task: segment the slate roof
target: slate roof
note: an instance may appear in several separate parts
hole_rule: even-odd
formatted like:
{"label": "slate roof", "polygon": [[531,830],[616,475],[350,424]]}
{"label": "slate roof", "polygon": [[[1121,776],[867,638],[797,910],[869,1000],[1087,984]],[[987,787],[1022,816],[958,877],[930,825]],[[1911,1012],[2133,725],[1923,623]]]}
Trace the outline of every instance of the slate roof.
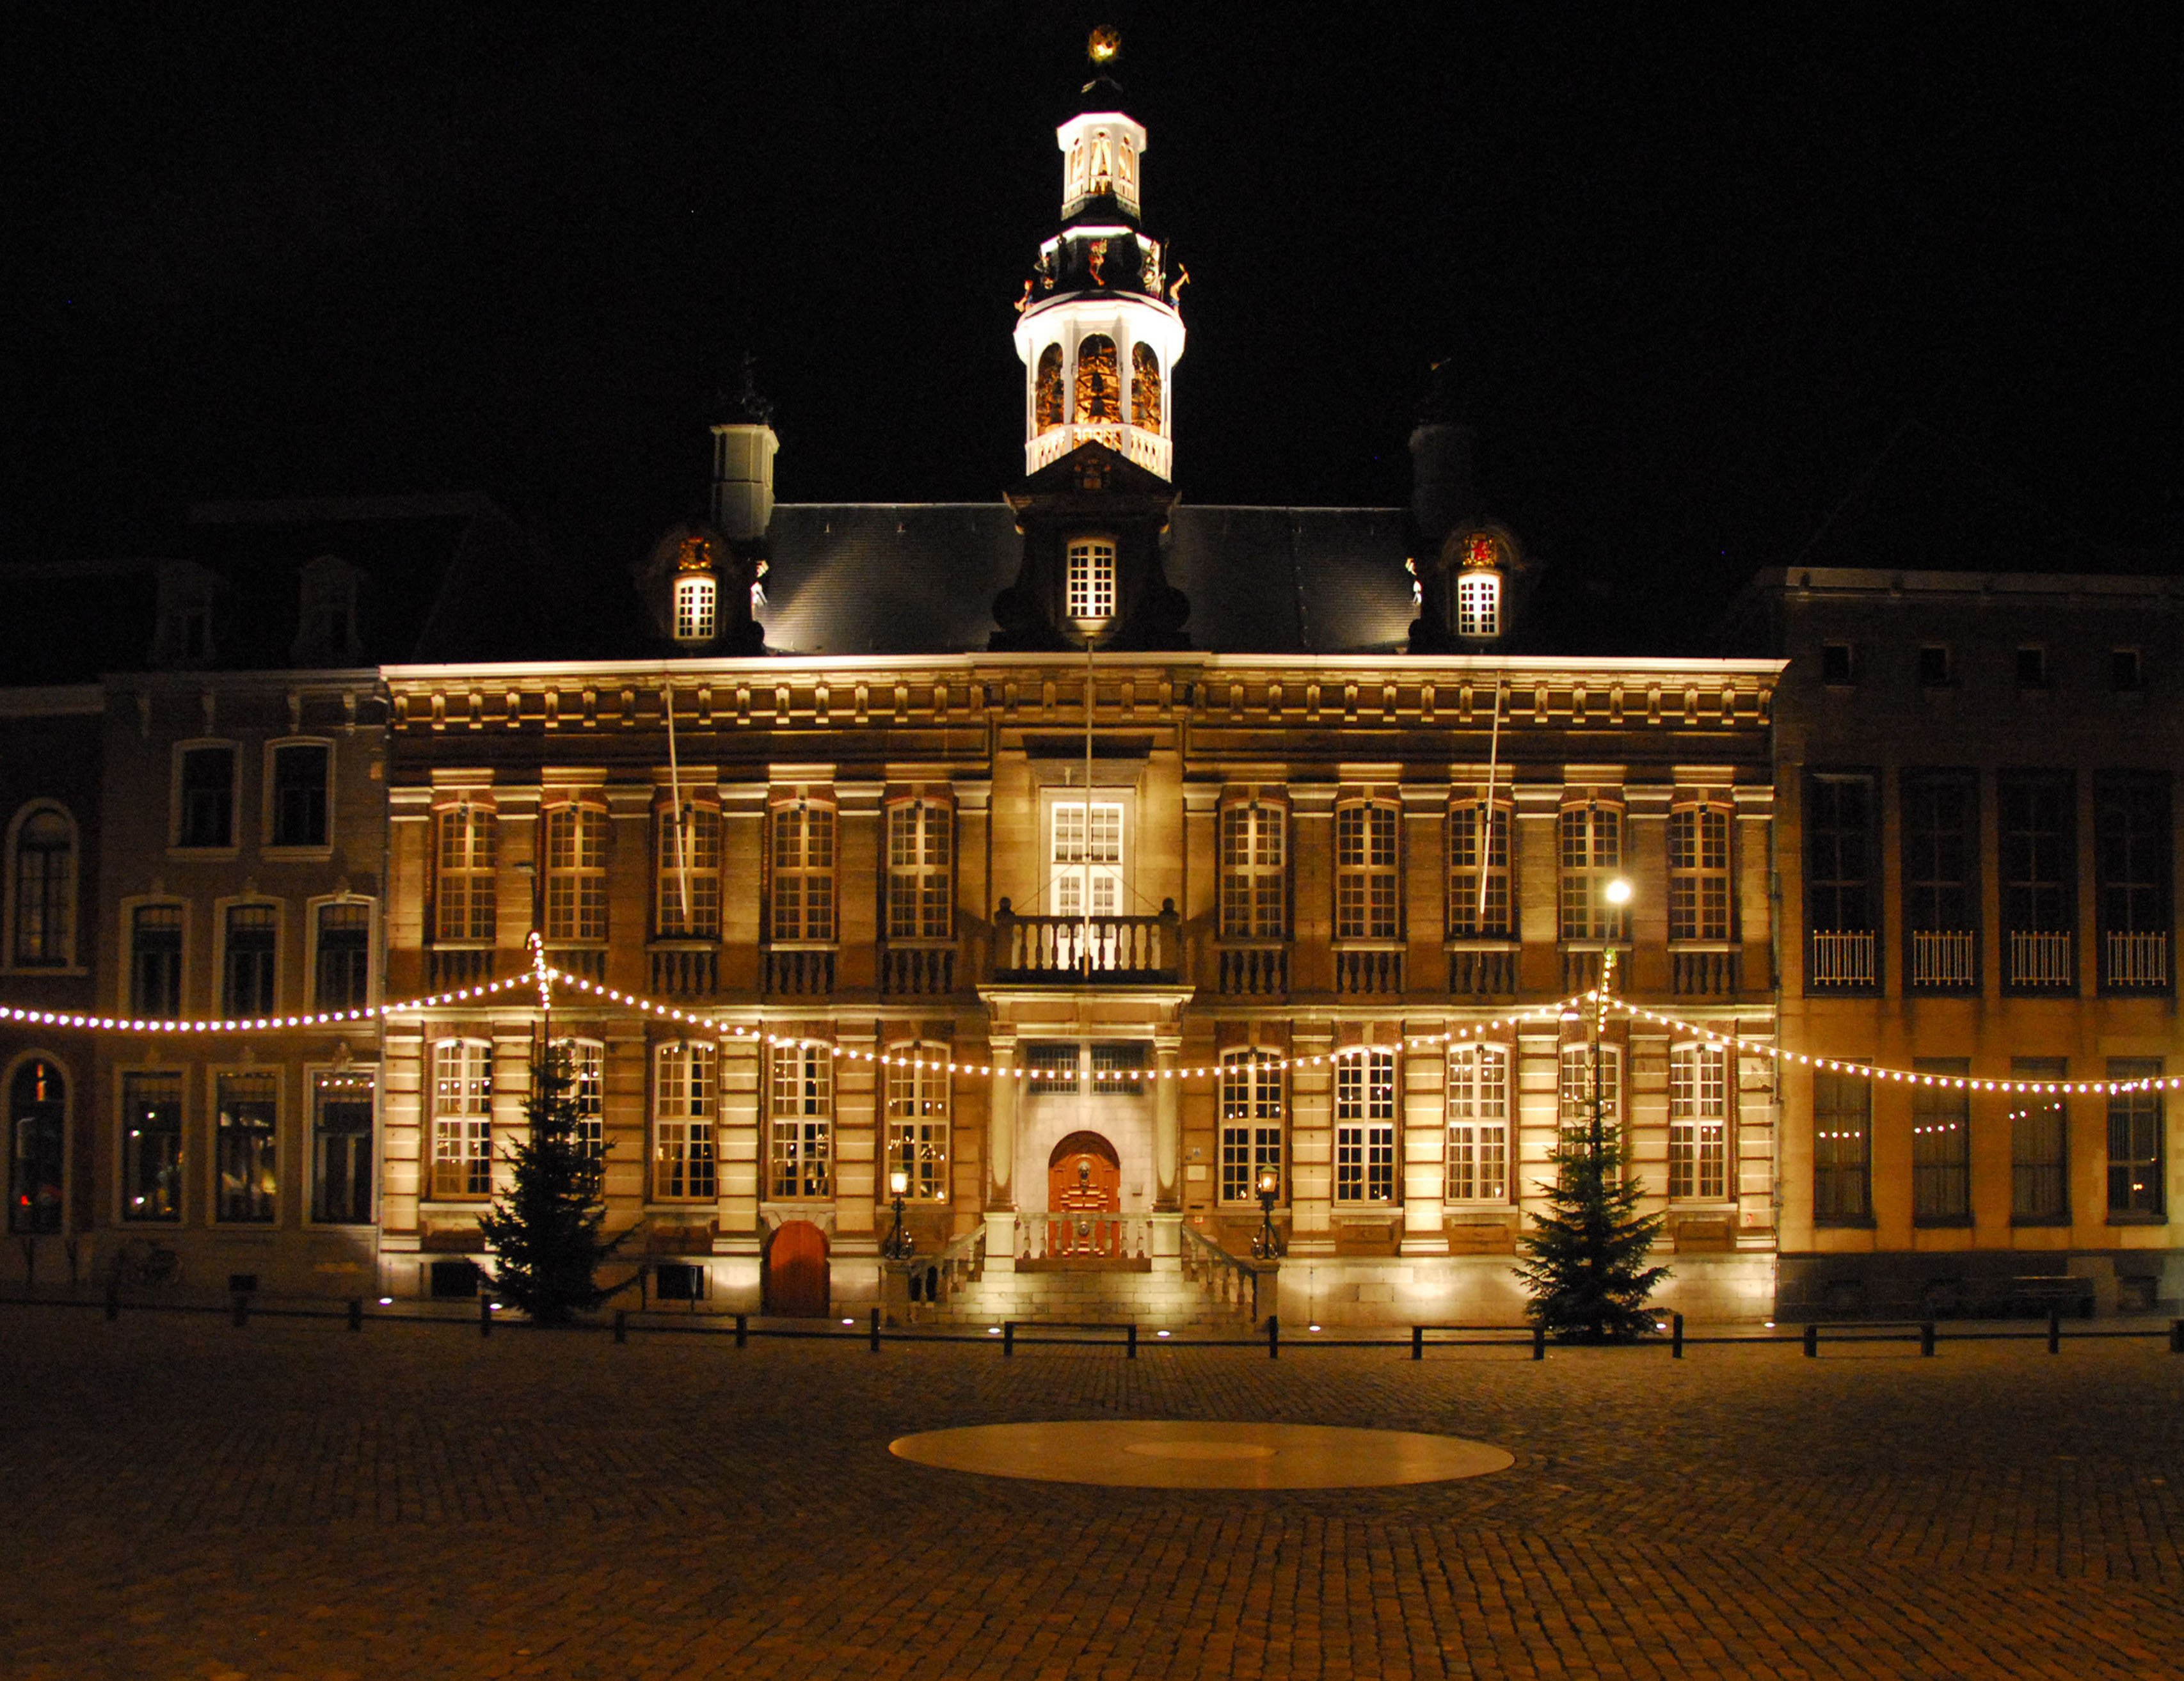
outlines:
{"label": "slate roof", "polygon": [[[1022,550],[1010,509],[999,504],[777,504],[770,530],[771,563],[760,617],[770,650],[783,654],[930,654],[982,651],[993,632],[992,600],[1016,578]],[[1185,632],[1193,648],[1226,653],[1306,654],[1394,652],[1404,645],[1413,615],[1406,559],[1406,515],[1401,509],[1305,509],[1182,505],[1174,509],[1164,559],[1168,579],[1192,604]]]}

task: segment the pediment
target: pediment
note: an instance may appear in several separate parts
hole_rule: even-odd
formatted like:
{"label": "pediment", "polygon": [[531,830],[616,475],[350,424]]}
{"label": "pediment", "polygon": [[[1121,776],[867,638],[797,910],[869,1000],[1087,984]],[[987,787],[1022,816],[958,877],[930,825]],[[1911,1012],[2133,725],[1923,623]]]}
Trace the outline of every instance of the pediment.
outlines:
{"label": "pediment", "polygon": [[1094,497],[1172,504],[1177,494],[1172,483],[1096,440],[1085,442],[1058,459],[1023,479],[1005,495],[1010,505],[1019,511],[1033,503],[1055,502]]}

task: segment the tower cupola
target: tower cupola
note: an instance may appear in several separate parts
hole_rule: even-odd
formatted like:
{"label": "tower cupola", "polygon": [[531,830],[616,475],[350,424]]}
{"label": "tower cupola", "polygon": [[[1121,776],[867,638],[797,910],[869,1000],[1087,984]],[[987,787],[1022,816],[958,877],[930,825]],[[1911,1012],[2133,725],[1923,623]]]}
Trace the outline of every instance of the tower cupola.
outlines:
{"label": "tower cupola", "polygon": [[1089,49],[1094,75],[1080,91],[1078,111],[1056,131],[1064,166],[1060,232],[1045,242],[1020,299],[1014,343],[1026,370],[1026,472],[1035,473],[1087,442],[1098,442],[1163,479],[1173,479],[1173,368],[1184,352],[1184,331],[1175,300],[1189,276],[1180,268],[1171,277],[1161,243],[1140,229],[1145,129],[1121,109],[1121,89],[1106,72],[1119,46],[1112,30],[1094,31]]}

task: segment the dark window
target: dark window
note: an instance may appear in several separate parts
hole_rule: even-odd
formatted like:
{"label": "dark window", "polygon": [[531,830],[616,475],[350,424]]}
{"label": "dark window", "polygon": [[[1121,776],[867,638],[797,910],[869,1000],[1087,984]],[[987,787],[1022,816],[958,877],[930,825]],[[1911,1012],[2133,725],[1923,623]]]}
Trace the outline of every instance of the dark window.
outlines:
{"label": "dark window", "polygon": [[2150,776],[2119,774],[2101,776],[2096,783],[2095,827],[2098,905],[2102,942],[2102,982],[2106,986],[2129,988],[2165,988],[2169,982],[2168,952],[2170,909],[2169,795],[2165,782]]}
{"label": "dark window", "polygon": [[1145,1045],[1135,1043],[1096,1044],[1092,1046],[1093,1091],[1095,1095],[1139,1095],[1143,1090],[1146,1063]]}
{"label": "dark window", "polygon": [[[2019,1092],[2008,1098],[2012,1136],[2012,1216],[2020,1222],[2068,1222],[2068,1103],[2060,1093]],[[2014,1079],[2059,1084],[2067,1079],[2067,1063],[2064,1059],[2014,1058],[2010,1072]]]}
{"label": "dark window", "polygon": [[431,1262],[429,1276],[430,1295],[435,1299],[475,1299],[478,1294],[480,1272],[476,1264],[469,1260],[442,1260]]}
{"label": "dark window", "polygon": [[2111,688],[2118,692],[2135,691],[2142,685],[2142,657],[2137,648],[2113,650],[2109,657],[2109,672]]}
{"label": "dark window", "polygon": [[8,1116],[11,1140],[8,1227],[12,1233],[27,1235],[53,1233],[61,1231],[63,1200],[64,1084],[58,1066],[44,1059],[34,1059],[19,1068],[9,1090]]}
{"label": "dark window", "polygon": [[214,1161],[215,1217],[222,1222],[269,1224],[274,1220],[277,1185],[276,1127],[277,1076],[270,1072],[224,1073],[218,1077]]}
{"label": "dark window", "polygon": [[[1913,1200],[1914,1222],[1958,1225],[1970,1221],[1970,1094],[1964,1087],[1952,1085],[1915,1086],[1913,1094]],[[1914,1059],[1914,1070],[1921,1073],[1960,1077],[1969,1074],[1969,1061],[1942,1059]]]}
{"label": "dark window", "polygon": [[182,1160],[181,1076],[178,1073],[132,1073],[123,1076],[122,1215],[125,1221],[173,1222],[180,1219]]}
{"label": "dark window", "polygon": [[[2109,1098],[2109,1210],[2111,1216],[2159,1217],[2164,1212],[2164,1100],[2158,1088],[2115,1092]],[[2107,1075],[2111,1081],[2153,1081],[2161,1077],[2162,1066],[2159,1059],[2109,1059]]]}
{"label": "dark window", "polygon": [[1903,787],[1903,892],[1910,985],[1954,991],[1977,987],[1978,893],[1975,870],[1978,850],[1978,813],[1975,784],[1968,775],[1944,773],[1904,776]]}
{"label": "dark window", "polygon": [[1808,984],[1815,988],[1872,988],[1878,984],[1878,905],[1874,879],[1875,859],[1874,783],[1869,776],[1819,775],[1807,783]]}
{"label": "dark window", "polygon": [[284,847],[319,847],[328,843],[328,778],[329,749],[321,744],[280,747],[274,751],[274,793],[272,845]]}
{"label": "dark window", "polygon": [[1861,1224],[1870,1220],[1870,1079],[1867,1075],[1819,1071],[1814,1076],[1814,1210],[1815,1222]]}
{"label": "dark window", "polygon": [[1951,649],[1946,645],[1925,645],[1919,650],[1917,671],[1919,683],[1925,687],[1947,687],[1952,681]]}
{"label": "dark window", "polygon": [[181,1014],[183,908],[176,905],[142,905],[132,912],[131,962],[131,1009],[139,1017],[172,1017]]}
{"label": "dark window", "polygon": [[1822,674],[1824,682],[1830,685],[1847,685],[1854,682],[1853,652],[1851,643],[1824,643],[1822,650]]}
{"label": "dark window", "polygon": [[654,1295],[661,1301],[696,1301],[704,1300],[705,1270],[699,1266],[688,1263],[660,1262],[655,1264],[654,1272]]}
{"label": "dark window", "polygon": [[33,811],[20,825],[16,841],[14,962],[21,966],[65,966],[73,955],[72,928],[75,893],[74,829],[60,810],[49,808]]}
{"label": "dark window", "polygon": [[2075,807],[2073,781],[2068,775],[2004,775],[1997,782],[2002,911],[2006,943],[2004,981],[2012,987],[2067,988],[2074,982],[2076,897],[2075,850]]}
{"label": "dark window", "polygon": [[1024,1060],[1029,1073],[1028,1089],[1034,1094],[1075,1093],[1078,1088],[1078,1047],[1074,1044],[1035,1043],[1025,1046]]}
{"label": "dark window", "polygon": [[2016,684],[2021,689],[2043,689],[2048,685],[2045,650],[2039,648],[2020,648],[2016,654]]}
{"label": "dark window", "polygon": [[233,821],[235,750],[228,746],[191,749],[182,753],[176,844],[184,847],[225,848],[233,844]]}
{"label": "dark window", "polygon": [[369,999],[370,906],[359,900],[323,905],[318,910],[318,945],[315,1002],[320,1010],[349,1010],[363,1006]]}
{"label": "dark window", "polygon": [[263,1016],[274,1009],[278,912],[273,905],[253,904],[229,907],[226,916],[222,998],[224,1012],[231,1016]]}
{"label": "dark window", "polygon": [[368,1073],[336,1072],[317,1076],[314,1083],[312,1219],[324,1223],[367,1224],[371,1219],[373,1179],[373,1077]]}

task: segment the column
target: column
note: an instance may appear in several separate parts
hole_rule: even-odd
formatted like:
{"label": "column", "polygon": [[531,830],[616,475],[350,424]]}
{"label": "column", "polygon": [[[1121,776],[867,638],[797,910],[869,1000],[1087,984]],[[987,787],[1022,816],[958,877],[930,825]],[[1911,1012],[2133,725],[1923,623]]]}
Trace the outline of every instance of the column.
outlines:
{"label": "column", "polygon": [[1180,1034],[1169,1029],[1155,1034],[1156,1076],[1153,1085],[1156,1181],[1155,1210],[1163,1212],[1176,1211],[1180,1205],[1180,1091],[1173,1073],[1178,1065]]}
{"label": "column", "polygon": [[989,1168],[986,1210],[988,1272],[1013,1272],[1015,1254],[1015,1223],[1012,1176],[1019,1085],[1015,1067],[1016,1042],[1014,1033],[994,1030],[989,1038],[992,1076],[987,1148]]}

